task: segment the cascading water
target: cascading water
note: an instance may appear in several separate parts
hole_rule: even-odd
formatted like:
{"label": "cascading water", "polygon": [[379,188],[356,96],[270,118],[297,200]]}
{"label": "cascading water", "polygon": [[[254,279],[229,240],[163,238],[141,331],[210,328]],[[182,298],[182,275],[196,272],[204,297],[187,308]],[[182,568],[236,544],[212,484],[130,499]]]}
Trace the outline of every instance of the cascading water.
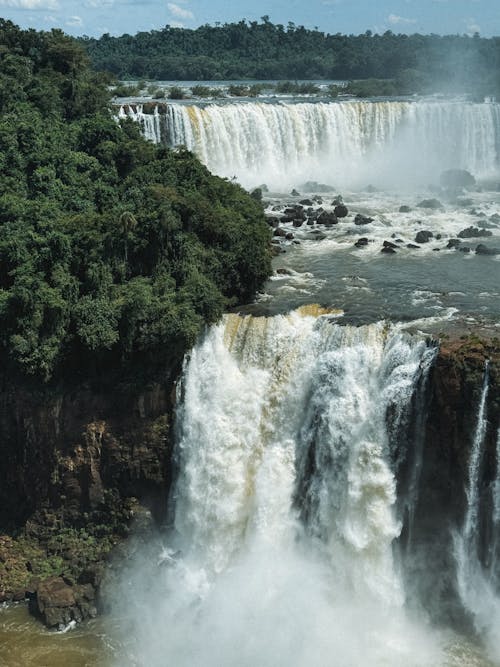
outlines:
{"label": "cascading water", "polygon": [[[460,533],[455,536],[455,555],[457,566],[457,583],[459,596],[465,609],[472,615],[477,631],[484,636],[491,653],[495,656],[500,655],[500,640],[498,636],[498,627],[500,623],[500,597],[497,590],[496,573],[485,567],[481,558],[480,543],[481,471],[483,461],[485,439],[488,427],[487,402],[489,387],[489,361],[485,365],[483,384],[479,403],[477,420],[470,453],[466,491],[466,508],[464,522]],[[498,499],[495,495],[493,506],[493,523],[497,522],[496,511]]]}
{"label": "cascading water", "polygon": [[328,103],[243,103],[211,104],[204,107],[167,104],[164,113],[145,114],[142,106],[120,108],[120,116],[128,116],[141,123],[145,136],[156,142],[165,142],[172,146],[184,145],[198,155],[211,171],[230,178],[236,176],[246,187],[265,182],[274,189],[313,180],[347,186],[372,182],[384,186],[426,184],[448,168],[468,169],[477,176],[491,176],[497,173],[500,165],[500,105],[457,102],[345,101]]}
{"label": "cascading water", "polygon": [[402,529],[396,515],[396,483],[387,424],[387,413],[406,412],[430,352],[426,342],[382,323],[357,328],[338,326],[327,312],[311,307],[290,314],[267,319],[227,315],[221,324],[212,328],[191,354],[185,366],[178,417],[177,461],[179,472],[172,499],[175,511],[174,527],[154,582],[154,601],[150,600],[151,582],[138,587],[146,590],[146,602],[139,611],[140,631],[129,632],[141,642],[132,649],[139,664],[151,667],[167,664],[254,667],[284,665],[293,667],[335,665],[358,667],[370,656],[370,665],[434,665],[440,650],[429,629],[408,618],[404,606],[404,588],[393,559],[393,544]]}

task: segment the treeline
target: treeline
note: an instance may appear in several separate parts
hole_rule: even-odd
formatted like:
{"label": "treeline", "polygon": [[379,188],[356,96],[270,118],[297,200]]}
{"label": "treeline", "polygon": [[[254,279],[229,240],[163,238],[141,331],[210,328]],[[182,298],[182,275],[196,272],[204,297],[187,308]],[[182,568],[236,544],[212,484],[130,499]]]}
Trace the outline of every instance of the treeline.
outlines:
{"label": "treeline", "polygon": [[83,42],[96,68],[109,71],[121,79],[191,80],[282,79],[396,79],[414,92],[466,89],[472,92],[490,91],[500,86],[500,38],[485,39],[481,37],[395,34],[389,30],[381,35],[368,31],[361,35],[328,34],[289,23],[287,27],[273,24],[265,16],[260,23],[243,21],[214,26],[205,25],[193,30],[168,26],[163,29],[116,37],[105,34],[99,39],[83,38]]}
{"label": "treeline", "polygon": [[117,122],[110,110],[106,81],[91,70],[82,47],[58,30],[47,33],[24,31],[9,22],[0,20],[0,363],[3,373],[46,381],[161,363],[178,357],[193,343],[205,324],[217,320],[226,307],[252,298],[270,272],[269,238],[261,207],[237,185],[211,175],[192,154],[156,147],[142,139],[138,126],[128,120]]}

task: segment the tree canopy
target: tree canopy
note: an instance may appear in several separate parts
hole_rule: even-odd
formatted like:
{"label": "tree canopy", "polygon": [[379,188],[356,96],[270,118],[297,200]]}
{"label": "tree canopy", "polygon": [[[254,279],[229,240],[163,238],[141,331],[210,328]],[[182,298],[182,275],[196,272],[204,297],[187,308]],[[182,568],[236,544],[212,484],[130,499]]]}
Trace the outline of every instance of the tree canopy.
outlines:
{"label": "tree canopy", "polygon": [[56,30],[49,32],[23,31],[10,22],[0,20],[0,362],[4,371],[45,381],[71,375],[88,375],[98,369],[123,368],[132,362],[160,363],[184,352],[194,342],[205,323],[216,321],[226,307],[251,299],[270,273],[269,233],[260,206],[239,186],[214,176],[189,152],[157,148],[143,139],[137,125],[128,120],[118,122],[110,110],[106,81],[90,69],[86,54],[75,41]]}
{"label": "tree canopy", "polygon": [[500,89],[500,38],[485,39],[478,36],[399,34],[388,31],[381,35],[369,32],[359,35],[327,34],[316,29],[312,30],[290,23],[286,26],[272,24],[266,16],[260,21],[229,23],[214,26],[204,25],[196,29],[167,26],[163,29],[116,37],[105,34],[99,39],[83,38],[82,42],[96,67],[111,72],[122,79],[145,78],[164,80],[303,79],[402,79],[411,89],[434,90],[466,89],[476,93],[484,90],[487,94]]}

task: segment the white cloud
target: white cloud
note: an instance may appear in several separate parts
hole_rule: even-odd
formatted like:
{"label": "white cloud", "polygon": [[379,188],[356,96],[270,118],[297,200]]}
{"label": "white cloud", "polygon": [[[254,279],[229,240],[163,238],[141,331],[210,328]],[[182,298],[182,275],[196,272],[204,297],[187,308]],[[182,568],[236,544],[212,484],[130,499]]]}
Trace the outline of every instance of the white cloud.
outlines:
{"label": "white cloud", "polygon": [[67,27],[68,26],[76,27],[80,27],[83,25],[83,21],[81,17],[79,16],[71,16],[66,22]]}
{"label": "white cloud", "polygon": [[474,18],[463,19],[466,26],[467,34],[472,35],[476,33],[480,33],[481,32],[481,28],[478,24]]}
{"label": "white cloud", "polygon": [[58,0],[0,0],[0,6],[22,9],[37,10],[56,9],[59,7]]}
{"label": "white cloud", "polygon": [[394,14],[390,14],[387,19],[390,24],[393,25],[408,25],[416,23],[416,19],[412,19],[399,16]]}
{"label": "white cloud", "polygon": [[177,4],[170,2],[166,4],[171,14],[175,17],[181,19],[194,19],[194,14],[190,10],[182,8]]}

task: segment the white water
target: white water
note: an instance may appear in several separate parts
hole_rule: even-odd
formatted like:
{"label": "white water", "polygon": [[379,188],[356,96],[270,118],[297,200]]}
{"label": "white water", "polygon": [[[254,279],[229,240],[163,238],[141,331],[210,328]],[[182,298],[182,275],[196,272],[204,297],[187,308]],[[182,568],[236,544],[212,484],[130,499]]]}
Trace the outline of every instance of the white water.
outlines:
{"label": "white water", "polygon": [[286,667],[441,665],[439,645],[429,627],[407,616],[403,586],[393,559],[393,543],[402,528],[395,517],[396,485],[390,456],[385,414],[391,405],[402,409],[411,400],[422,361],[428,352],[427,343],[381,323],[358,328],[337,326],[330,317],[310,309],[268,319],[228,315],[193,351],[185,368],[179,413],[178,478],[175,488],[175,530],[163,555],[164,566],[149,583],[144,583],[145,597],[131,596],[140,609],[130,634],[138,643],[130,647],[137,664],[155,667],[160,665],[226,667]]}
{"label": "white water", "polygon": [[[472,615],[477,631],[482,635],[493,658],[500,659],[500,637],[498,631],[500,623],[500,599],[495,588],[495,581],[481,563],[479,538],[480,530],[480,491],[481,467],[484,454],[484,444],[488,424],[487,415],[487,400],[489,388],[489,363],[486,362],[482,389],[479,404],[477,421],[470,455],[466,493],[467,505],[464,522],[460,534],[455,536],[455,554],[457,565],[457,582],[460,598],[466,610]],[[493,519],[495,520],[497,497],[493,509]]]}
{"label": "white water", "polygon": [[374,184],[378,186],[405,186],[435,182],[442,170],[452,168],[468,169],[478,177],[488,177],[498,173],[500,157],[500,105],[457,102],[386,102],[347,101],[327,103],[246,103],[212,104],[205,107],[168,104],[165,113],[144,114],[141,106],[120,108],[120,117],[128,116],[141,123],[145,136],[155,142],[165,141],[172,146],[184,145],[196,153],[212,172],[231,178],[235,175],[243,185],[250,187],[264,182],[273,189],[286,188],[313,180],[341,187]]}

